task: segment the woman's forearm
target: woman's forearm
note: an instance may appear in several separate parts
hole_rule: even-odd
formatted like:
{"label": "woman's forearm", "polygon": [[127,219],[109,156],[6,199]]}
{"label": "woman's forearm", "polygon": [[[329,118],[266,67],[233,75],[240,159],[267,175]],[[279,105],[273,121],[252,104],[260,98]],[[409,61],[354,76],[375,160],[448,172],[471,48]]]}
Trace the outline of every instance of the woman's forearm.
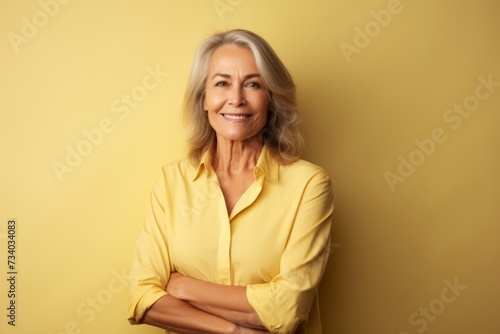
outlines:
{"label": "woman's forearm", "polygon": [[213,314],[208,313],[170,295],[165,295],[150,307],[143,317],[141,322],[150,325],[158,327],[181,334],[204,334],[208,333],[219,334],[223,333],[232,334],[244,333],[239,326]]}
{"label": "woman's forearm", "polygon": [[[220,308],[204,304],[193,302],[188,302],[188,303],[199,309],[224,319],[241,326],[248,328],[256,329],[261,330],[265,330],[265,328],[262,324],[259,318],[256,314],[225,309]],[[264,333],[268,333],[267,331]]]}
{"label": "woman's forearm", "polygon": [[252,328],[265,329],[258,315],[248,301],[246,294],[246,287],[221,285],[203,281],[184,276],[178,273],[173,273],[167,285],[167,292],[175,297],[185,301],[200,309],[223,318],[239,325]]}

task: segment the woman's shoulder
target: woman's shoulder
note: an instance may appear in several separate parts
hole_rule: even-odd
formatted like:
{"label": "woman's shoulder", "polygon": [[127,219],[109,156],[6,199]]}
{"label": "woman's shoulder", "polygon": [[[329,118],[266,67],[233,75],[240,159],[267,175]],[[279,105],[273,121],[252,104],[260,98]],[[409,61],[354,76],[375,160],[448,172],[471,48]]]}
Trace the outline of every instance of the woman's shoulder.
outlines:
{"label": "woman's shoulder", "polygon": [[197,167],[192,164],[187,158],[181,158],[183,159],[174,160],[170,162],[163,165],[161,169],[162,169],[162,173],[166,178],[173,177],[177,177],[175,178],[181,177],[185,178],[194,177],[195,173],[196,173]]}
{"label": "woman's shoulder", "polygon": [[320,177],[329,178],[328,174],[324,168],[316,164],[303,159],[299,159],[292,162],[285,164],[280,165],[280,171],[288,175],[299,176],[309,179],[315,177]]}
{"label": "woman's shoulder", "polygon": [[161,194],[174,193],[180,189],[184,189],[189,182],[194,180],[196,175],[196,168],[190,163],[188,159],[180,159],[178,160],[174,160],[161,166],[160,174],[155,184],[154,188],[156,193]]}

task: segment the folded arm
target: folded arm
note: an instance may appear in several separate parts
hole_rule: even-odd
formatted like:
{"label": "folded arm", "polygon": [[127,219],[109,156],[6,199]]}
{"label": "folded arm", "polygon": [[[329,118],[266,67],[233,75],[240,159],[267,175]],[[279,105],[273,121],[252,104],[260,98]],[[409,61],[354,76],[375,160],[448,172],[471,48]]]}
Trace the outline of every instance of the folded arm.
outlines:
{"label": "folded arm", "polygon": [[215,315],[208,313],[170,295],[166,295],[162,297],[147,310],[141,321],[142,323],[158,327],[167,330],[173,331],[180,334],[205,334],[209,333],[218,334],[261,334],[266,332],[240,326]]}
{"label": "folded arm", "polygon": [[207,282],[184,276],[179,273],[172,273],[166,289],[169,294],[173,296],[189,303],[197,308],[242,326],[263,330],[265,330],[265,328],[256,312],[250,304],[246,296],[246,287],[240,286],[231,286],[223,285]]}

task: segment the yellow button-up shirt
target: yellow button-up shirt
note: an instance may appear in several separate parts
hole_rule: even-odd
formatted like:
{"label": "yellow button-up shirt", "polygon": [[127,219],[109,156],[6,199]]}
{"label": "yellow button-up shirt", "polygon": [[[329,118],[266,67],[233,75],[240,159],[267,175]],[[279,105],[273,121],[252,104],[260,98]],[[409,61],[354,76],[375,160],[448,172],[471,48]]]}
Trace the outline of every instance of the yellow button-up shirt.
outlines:
{"label": "yellow button-up shirt", "polygon": [[255,180],[242,196],[228,217],[224,198],[207,152],[198,166],[194,166],[186,159],[164,166],[159,180],[154,187],[144,226],[136,245],[134,260],[130,276],[131,294],[128,317],[130,323],[137,324],[150,306],[167,293],[165,289],[171,272],[175,271],[190,277],[219,284],[245,286],[248,300],[271,333],[298,333],[321,334],[317,294],[317,289],[326,265],[330,249],[330,234],[333,200],[330,180],[324,169],[302,160],[287,164],[278,164],[265,145],[254,169]]}

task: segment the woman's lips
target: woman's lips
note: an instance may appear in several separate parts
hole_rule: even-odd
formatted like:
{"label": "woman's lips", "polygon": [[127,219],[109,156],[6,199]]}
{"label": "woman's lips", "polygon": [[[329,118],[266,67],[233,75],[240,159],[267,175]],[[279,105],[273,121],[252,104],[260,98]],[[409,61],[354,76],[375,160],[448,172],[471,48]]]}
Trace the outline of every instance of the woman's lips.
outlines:
{"label": "woman's lips", "polygon": [[245,119],[251,117],[251,115],[239,114],[222,114],[223,117],[227,119],[236,120],[240,120]]}

